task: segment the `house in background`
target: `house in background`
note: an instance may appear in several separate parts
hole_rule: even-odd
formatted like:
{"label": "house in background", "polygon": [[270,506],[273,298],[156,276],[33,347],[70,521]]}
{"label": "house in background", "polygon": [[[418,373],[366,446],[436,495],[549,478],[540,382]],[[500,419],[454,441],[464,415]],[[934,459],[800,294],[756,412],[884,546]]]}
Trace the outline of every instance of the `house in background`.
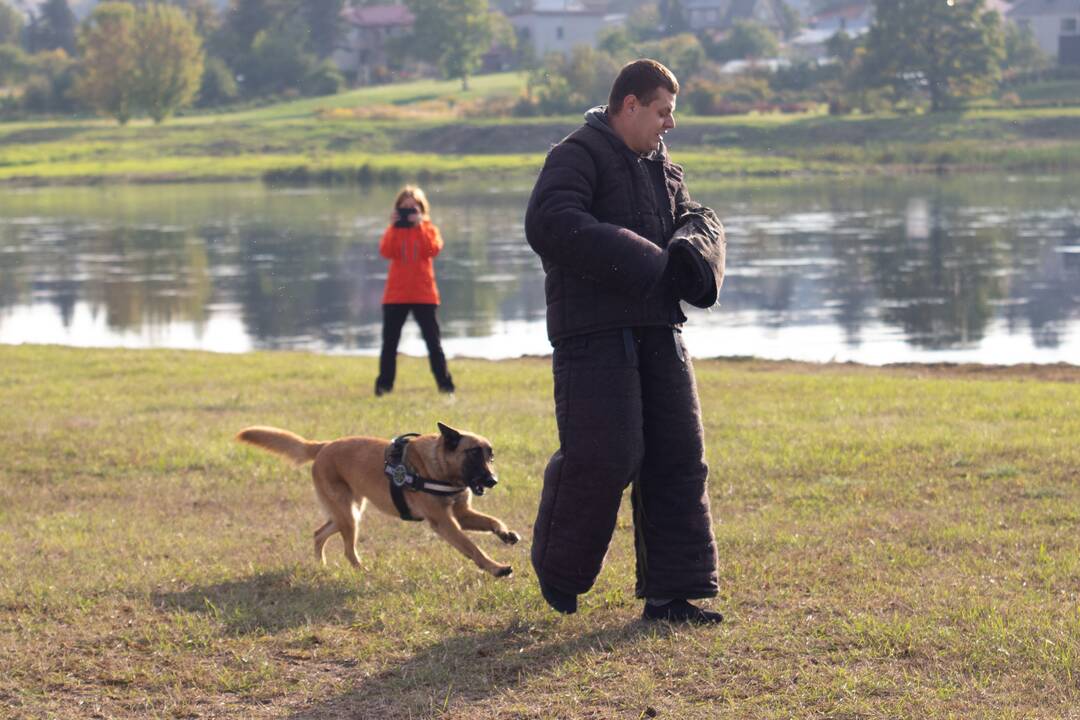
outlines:
{"label": "house in background", "polygon": [[856,37],[868,31],[874,19],[874,6],[870,0],[849,0],[842,2],[835,2],[824,8],[809,19],[807,23],[808,28],[831,34],[842,31],[852,37]]}
{"label": "house in background", "polygon": [[739,20],[754,21],[764,26],[777,35],[782,35],[784,28],[784,19],[780,0],[683,0],[683,6],[689,28],[695,32],[724,32],[730,29]]}
{"label": "house in background", "polygon": [[625,14],[612,14],[603,9],[597,9],[577,0],[535,0],[530,10],[510,16],[510,21],[518,36],[519,44],[529,43],[539,59],[552,52],[568,55],[574,46],[583,44],[594,48],[602,30],[612,27],[619,27],[625,23]]}
{"label": "house in background", "polygon": [[1080,66],[1080,0],[1022,0],[1015,3],[1007,14],[1008,18],[1022,27],[1030,28],[1041,50],[1062,65]]}
{"label": "house in background", "polygon": [[357,84],[369,84],[376,79],[376,72],[389,66],[389,43],[394,39],[411,33],[415,18],[405,5],[389,4],[390,5],[349,6],[343,9],[341,15],[346,27],[343,38],[331,58],[342,72],[354,77]]}
{"label": "house in background", "polygon": [[857,1],[846,0],[830,4],[808,19],[805,28],[789,41],[793,56],[799,60],[822,61],[828,56],[827,43],[837,32],[843,32],[854,39],[868,32],[874,18],[873,4],[868,0]]}

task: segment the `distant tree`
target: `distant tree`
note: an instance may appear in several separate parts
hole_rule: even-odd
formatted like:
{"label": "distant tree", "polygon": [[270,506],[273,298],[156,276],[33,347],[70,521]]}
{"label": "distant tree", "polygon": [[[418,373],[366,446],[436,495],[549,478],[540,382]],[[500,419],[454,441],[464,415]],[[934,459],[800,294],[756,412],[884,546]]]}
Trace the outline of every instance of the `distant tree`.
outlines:
{"label": "distant tree", "polygon": [[77,64],[62,48],[51,51],[38,53],[29,57],[28,77],[21,99],[23,109],[32,113],[71,113],[79,109],[79,99],[73,90],[77,77]]}
{"label": "distant tree", "polygon": [[24,22],[23,15],[4,0],[0,0],[0,45],[8,45],[17,46],[21,45]]}
{"label": "distant tree", "polygon": [[1005,53],[999,13],[985,9],[985,0],[875,0],[875,18],[866,40],[867,55],[863,68],[869,84],[903,86],[916,79],[925,84],[932,112],[958,105],[967,99],[987,93],[994,87],[1000,75],[1000,64]]}
{"label": "distant tree", "polygon": [[507,16],[501,13],[495,12],[490,14],[490,25],[493,38],[492,41],[493,45],[499,45],[507,49],[512,51],[517,49],[518,41],[518,37],[515,28]]}
{"label": "distant tree", "polygon": [[136,89],[136,103],[157,123],[191,102],[199,89],[204,63],[202,44],[193,23],[180,8],[171,5],[151,4],[137,13],[135,29],[135,51],[137,55]]}
{"label": "distant tree", "polygon": [[106,2],[98,5],[84,23],[79,36],[79,45],[82,57],[81,74],[76,84],[76,94],[89,106],[101,113],[113,117],[122,125],[126,124],[136,112],[136,88],[138,69],[135,32],[136,18],[135,9],[131,4],[120,2]]}
{"label": "distant tree", "polygon": [[635,41],[624,28],[613,28],[599,35],[596,50],[610,57],[618,67],[637,58],[645,57],[654,58],[672,69],[682,83],[699,73],[704,66],[707,59],[705,51],[699,39],[691,33],[685,33],[653,40],[643,41]]}
{"label": "distant tree", "polygon": [[415,17],[411,48],[415,55],[440,67],[447,77],[461,79],[463,89],[468,90],[468,78],[479,69],[482,56],[490,49],[496,33],[496,22],[489,11],[488,0],[406,0],[407,4]]}
{"label": "distant tree", "polygon": [[784,0],[779,0],[778,5],[779,19],[781,26],[781,31],[785,39],[789,39],[795,36],[799,31],[802,25],[802,19],[798,11],[793,8],[789,3]]}
{"label": "distant tree", "polygon": [[576,45],[568,57],[555,53],[549,55],[544,65],[529,75],[528,90],[531,99],[530,112],[547,115],[581,111],[606,102],[612,78],[617,74],[620,64],[607,53],[585,45]]}
{"label": "distant tree", "polygon": [[1030,27],[1022,27],[1012,22],[1005,22],[1004,49],[1005,57],[1003,65],[1005,70],[1022,72],[1044,69],[1050,61],[1040,48]]}
{"label": "distant tree", "polygon": [[631,61],[636,57],[648,57],[658,60],[671,69],[682,83],[697,75],[705,64],[706,54],[700,41],[691,32],[641,44],[637,47],[633,57],[615,57],[620,64]]}
{"label": "distant tree", "polygon": [[30,62],[29,58],[18,45],[3,43],[0,47],[0,88],[22,82],[27,78]]}
{"label": "distant tree", "polygon": [[197,100],[197,104],[201,107],[210,107],[222,105],[236,100],[239,95],[239,90],[232,72],[221,58],[207,57],[204,62],[204,68]]}
{"label": "distant tree", "polygon": [[633,53],[634,41],[625,26],[613,26],[600,31],[597,37],[596,48],[616,58],[627,57]]}
{"label": "distant tree", "polygon": [[50,51],[58,48],[64,50],[70,57],[75,54],[77,45],[76,36],[77,21],[67,0],[46,0],[34,18],[29,39],[30,49],[34,52]]}
{"label": "distant tree", "polygon": [[257,95],[294,90],[309,94],[321,94],[338,84],[339,76],[320,64],[320,58],[327,58],[334,50],[343,29],[340,16],[345,0],[231,0],[220,29],[209,42],[211,54],[222,57],[238,77],[244,94]]}
{"label": "distant tree", "polygon": [[753,59],[771,57],[775,56],[779,50],[779,43],[775,35],[764,26],[755,21],[745,20],[740,20],[735,22],[727,38],[707,48],[710,56],[715,60],[722,62],[739,59]]}
{"label": "distant tree", "polygon": [[346,80],[337,65],[330,59],[325,59],[312,70],[304,80],[303,85],[304,95],[317,96],[333,95],[341,91],[346,86]]}
{"label": "distant tree", "polygon": [[839,30],[826,41],[826,51],[829,57],[834,58],[840,62],[845,67],[849,65],[854,58],[856,50],[859,46],[858,41],[853,38],[843,30]]}
{"label": "distant tree", "polygon": [[637,41],[642,41],[655,39],[663,35],[662,29],[663,21],[659,5],[653,1],[638,5],[630,12],[625,25],[631,38]]}
{"label": "distant tree", "polygon": [[225,16],[223,31],[228,38],[222,43],[231,50],[231,55],[240,55],[250,50],[258,34],[267,30],[277,23],[281,12],[282,0],[231,0]]}
{"label": "distant tree", "polygon": [[249,53],[244,59],[241,68],[243,83],[249,94],[262,94],[279,92],[290,88],[300,90],[306,77],[317,67],[317,59],[304,49],[305,39],[303,29],[296,25],[274,27],[261,31],[256,35]]}
{"label": "distant tree", "polygon": [[658,4],[658,11],[662,36],[673,36],[688,32],[690,29],[683,0],[660,0]]}
{"label": "distant tree", "polygon": [[310,29],[309,46],[312,52],[320,59],[328,57],[333,53],[340,39],[343,29],[341,14],[344,4],[344,0],[305,0],[302,6],[306,23]]}
{"label": "distant tree", "polygon": [[204,39],[209,38],[220,27],[221,19],[212,0],[171,0],[170,4],[175,5],[184,10],[193,21],[197,34]]}

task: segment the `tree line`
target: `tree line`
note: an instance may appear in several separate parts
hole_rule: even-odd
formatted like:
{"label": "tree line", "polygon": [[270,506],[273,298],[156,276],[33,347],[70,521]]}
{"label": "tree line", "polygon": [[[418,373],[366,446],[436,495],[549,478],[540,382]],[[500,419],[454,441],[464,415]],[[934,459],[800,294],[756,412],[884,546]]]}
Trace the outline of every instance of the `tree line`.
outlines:
{"label": "tree line", "polygon": [[[494,44],[509,52],[510,66],[530,71],[527,94],[509,111],[522,115],[576,112],[604,98],[608,84],[621,64],[635,57],[654,57],[673,68],[684,86],[684,105],[703,115],[758,109],[797,109],[824,102],[837,112],[928,105],[933,111],[957,107],[996,89],[1002,78],[1046,64],[1031,35],[987,8],[985,0],[875,0],[876,17],[870,32],[856,39],[839,32],[828,42],[829,63],[798,62],[775,71],[758,68],[734,75],[720,71],[727,60],[775,58],[782,42],[799,32],[799,17],[785,3],[780,37],[754,21],[739,21],[724,35],[689,31],[683,0],[612,0],[630,11],[627,23],[603,33],[595,47],[581,45],[568,54],[537,58],[527,40],[519,44],[504,14],[490,12],[489,0],[405,0],[415,19],[411,34],[392,41],[389,80],[411,61],[423,61],[429,71],[460,79],[464,87]],[[210,0],[130,0],[99,3],[83,21],[77,21],[67,0],[47,0],[36,8],[18,0],[0,0],[0,113],[76,113],[91,109],[125,123],[134,116],[149,116],[158,123],[190,104],[205,108],[270,98],[337,93],[348,81],[329,56],[344,40],[343,0],[233,0],[220,12]],[[490,0],[509,14],[528,0]]]}
{"label": "tree line", "polygon": [[[266,98],[327,95],[339,92],[348,81],[330,58],[346,31],[342,13],[346,0],[232,0],[220,13],[210,0],[129,0],[98,3],[84,20],[78,23],[67,0],[48,0],[37,8],[25,2],[17,10],[12,0],[0,0],[0,111],[28,113],[73,113],[90,108],[125,123],[134,116],[145,115],[159,122],[189,104],[211,107]],[[467,82],[494,41],[512,49],[516,37],[505,16],[489,12],[488,0],[406,0],[416,20],[412,34],[392,42],[392,54],[399,65],[409,58],[425,62],[445,75]]]}
{"label": "tree line", "polygon": [[[686,26],[679,0],[666,0],[638,9],[624,26],[606,31],[595,47],[578,46],[567,56],[551,56],[538,63],[531,72],[528,96],[517,105],[514,112],[524,115],[574,112],[605,97],[605,85],[623,63],[635,57],[650,56],[673,68],[682,85],[681,102],[699,114],[734,114],[757,110],[800,110],[826,103],[834,113],[922,108],[937,111],[961,107],[998,89],[1000,84],[1045,68],[1048,60],[1040,51],[1030,30],[1005,20],[982,0],[875,0],[875,18],[869,32],[855,38],[840,30],[826,42],[827,62],[807,60],[769,68],[764,61],[778,56],[782,40],[792,38],[799,30],[798,16],[791,16],[778,35],[755,21],[739,21],[719,39],[708,33],[692,33]],[[732,60],[748,60],[749,68],[737,73],[723,72],[724,64]]]}
{"label": "tree line", "polygon": [[0,87],[21,86],[21,93],[8,92],[0,102],[9,112],[38,113],[74,113],[90,108],[124,123],[136,115],[146,115],[158,122],[191,103],[209,107],[276,94],[332,94],[342,89],[345,79],[328,58],[340,35],[343,0],[233,0],[222,13],[208,0],[99,2],[82,22],[77,21],[67,0],[48,0],[38,8],[24,7],[21,13],[7,0],[0,0]]}

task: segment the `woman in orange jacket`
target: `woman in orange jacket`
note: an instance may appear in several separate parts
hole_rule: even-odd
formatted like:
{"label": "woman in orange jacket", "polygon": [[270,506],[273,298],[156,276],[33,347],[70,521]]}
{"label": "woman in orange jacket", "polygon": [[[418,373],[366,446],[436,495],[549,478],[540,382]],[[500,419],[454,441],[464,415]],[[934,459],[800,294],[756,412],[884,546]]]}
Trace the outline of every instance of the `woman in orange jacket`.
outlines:
{"label": "woman in orange jacket", "polygon": [[432,261],[444,246],[438,228],[430,221],[428,200],[422,190],[414,186],[405,186],[396,197],[391,226],[386,229],[380,244],[380,254],[391,261],[383,299],[383,320],[380,371],[375,384],[375,394],[379,396],[392,391],[396,373],[396,354],[402,328],[410,310],[419,326],[428,351],[430,366],[440,392],[453,393],[455,389],[440,342],[440,331],[435,312],[440,300]]}

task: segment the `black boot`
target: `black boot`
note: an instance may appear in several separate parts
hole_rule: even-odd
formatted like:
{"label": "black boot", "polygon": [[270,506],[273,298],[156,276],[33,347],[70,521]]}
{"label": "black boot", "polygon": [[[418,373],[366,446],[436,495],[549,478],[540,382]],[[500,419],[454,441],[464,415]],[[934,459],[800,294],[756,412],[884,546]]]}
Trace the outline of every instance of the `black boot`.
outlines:
{"label": "black boot", "polygon": [[723,621],[723,617],[720,613],[703,609],[696,606],[684,599],[675,599],[663,604],[655,604],[646,602],[643,612],[643,619],[648,621],[665,620],[672,622],[696,624],[718,624]]}

